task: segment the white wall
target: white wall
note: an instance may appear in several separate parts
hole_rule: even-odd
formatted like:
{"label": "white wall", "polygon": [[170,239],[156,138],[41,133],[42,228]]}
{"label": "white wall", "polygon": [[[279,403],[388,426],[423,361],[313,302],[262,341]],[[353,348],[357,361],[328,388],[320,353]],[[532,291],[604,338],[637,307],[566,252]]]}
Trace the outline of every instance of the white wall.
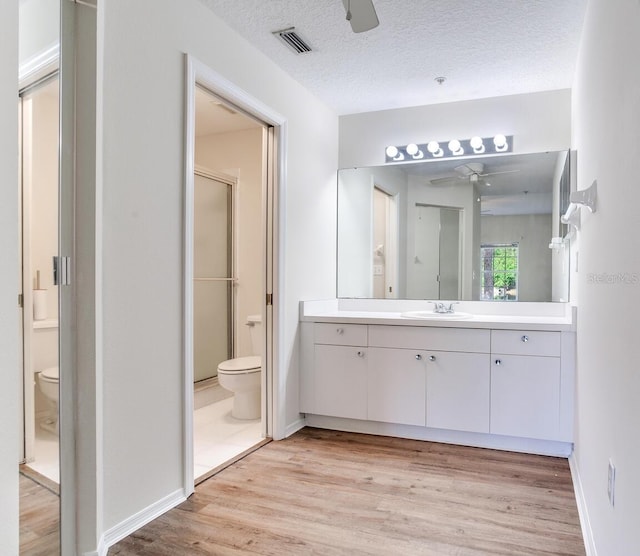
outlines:
{"label": "white wall", "polygon": [[337,166],[337,118],[333,113],[195,0],[141,0],[134,2],[105,2],[103,19],[98,24],[104,39],[103,135],[104,197],[102,209],[103,228],[104,380],[104,527],[105,531],[182,487],[182,304],[184,52],[190,53],[287,119],[286,184],[284,246],[284,298],[275,300],[282,310],[280,367],[275,370],[279,398],[278,435],[298,420],[298,303],[300,299],[332,297],[335,293],[335,170]]}
{"label": "white wall", "polygon": [[241,131],[197,137],[195,147],[195,163],[210,170],[222,172],[237,178],[236,197],[236,248],[235,252],[237,280],[235,289],[236,303],[236,313],[235,332],[237,356],[243,356],[252,354],[249,329],[246,325],[247,315],[260,314],[263,294],[262,253],[264,247],[263,238],[262,201],[262,158],[263,128],[255,128]]}
{"label": "white wall", "polygon": [[490,136],[500,133],[514,136],[514,153],[529,153],[569,149],[571,139],[571,122],[570,118],[571,94],[569,90],[554,91],[483,99],[350,115],[340,117],[340,168],[350,167],[382,165],[385,159],[384,151],[387,145],[403,145],[413,142],[425,142],[431,139],[442,141],[454,138],[468,138],[475,135]]}
{"label": "white wall", "polygon": [[25,178],[29,177],[31,192],[31,239],[30,237],[32,282],[38,269],[40,273],[40,288],[46,290],[47,318],[57,318],[58,309],[57,286],[53,286],[52,257],[58,253],[58,144],[59,122],[57,79],[52,88],[50,84],[45,91],[38,91],[30,96],[32,105],[33,125],[31,136],[31,145],[30,168],[25,170]]}
{"label": "white wall", "polygon": [[60,12],[60,0],[19,0],[19,59],[21,64],[27,62],[40,54],[47,48],[56,44],[59,40]]}
{"label": "white wall", "polygon": [[[640,69],[637,58],[640,51],[640,4],[635,0],[617,0],[614,7],[610,0],[592,0],[588,3],[573,95],[573,144],[578,156],[578,190],[588,187],[594,179],[598,180],[597,213],[582,212],[582,228],[579,239],[579,265],[577,278],[578,326],[577,424],[575,457],[598,556],[630,556],[638,554],[638,525],[640,521],[640,445],[638,431],[640,420],[640,375],[638,368],[640,345],[638,339],[640,303],[640,256],[638,250],[640,191],[637,176],[637,164],[640,159]],[[615,508],[610,507],[607,498],[607,469],[609,457],[617,467]],[[607,278],[619,273],[630,279],[628,283]]]}
{"label": "white wall", "polygon": [[0,189],[0,258],[5,268],[0,274],[0,383],[0,482],[2,501],[0,505],[0,544],[3,553],[9,556],[18,555],[18,473],[17,466],[19,455],[19,383],[18,334],[19,328],[17,303],[19,267],[18,262],[18,127],[17,111],[18,29],[18,2],[0,2],[0,34],[2,41],[0,52],[0,181],[2,185]]}
{"label": "white wall", "polygon": [[551,270],[552,254],[548,246],[549,242],[552,218],[550,214],[531,214],[533,215],[481,216],[481,243],[519,243],[518,301],[550,301],[552,289],[552,274]]}
{"label": "white wall", "polygon": [[397,284],[399,298],[404,296],[405,269],[404,258],[406,239],[407,197],[407,175],[396,169],[388,168],[349,168],[340,170],[338,184],[338,226],[339,230],[337,292],[340,297],[360,297],[369,298],[373,297],[372,253],[373,223],[373,197],[374,187],[378,186],[388,193],[397,196],[399,236],[399,263]]}

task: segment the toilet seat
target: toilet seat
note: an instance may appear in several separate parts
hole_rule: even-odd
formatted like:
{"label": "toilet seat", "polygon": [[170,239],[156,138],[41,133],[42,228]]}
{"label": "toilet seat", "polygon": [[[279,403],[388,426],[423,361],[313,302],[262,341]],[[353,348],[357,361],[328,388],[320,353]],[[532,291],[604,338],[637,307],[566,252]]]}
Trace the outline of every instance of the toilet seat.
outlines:
{"label": "toilet seat", "polygon": [[218,372],[224,374],[248,374],[258,372],[261,370],[261,356],[249,356],[245,357],[235,358],[221,362],[218,366]]}
{"label": "toilet seat", "polygon": [[57,367],[52,367],[44,369],[40,372],[41,378],[50,381],[55,382],[59,382],[59,367],[55,366]]}

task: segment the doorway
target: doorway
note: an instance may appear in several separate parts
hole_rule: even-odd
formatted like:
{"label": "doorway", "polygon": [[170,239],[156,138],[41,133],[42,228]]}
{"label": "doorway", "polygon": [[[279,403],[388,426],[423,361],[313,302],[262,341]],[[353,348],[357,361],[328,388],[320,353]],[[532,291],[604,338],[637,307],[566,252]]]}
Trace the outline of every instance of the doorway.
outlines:
{"label": "doorway", "polygon": [[[193,393],[192,437],[193,473],[192,484],[204,480],[225,466],[268,441],[266,379],[269,372],[266,335],[269,316],[266,307],[268,245],[270,238],[268,223],[273,216],[267,214],[269,187],[269,148],[270,126],[247,113],[201,84],[195,84],[194,94],[193,142],[193,166],[192,195],[188,191],[186,259],[191,261],[185,270],[192,286],[185,297],[188,316],[186,322],[186,350],[190,352],[194,385],[188,397]],[[247,384],[252,385],[251,395],[247,394]]]}
{"label": "doorway", "polygon": [[23,381],[24,389],[23,420],[24,438],[22,459],[31,469],[59,484],[58,410],[57,401],[58,380],[56,376],[58,365],[58,294],[52,271],[52,261],[58,250],[58,185],[59,81],[56,73],[37,85],[20,92],[21,134],[21,233],[23,312]]}
{"label": "doorway", "polygon": [[[22,89],[19,94],[20,210],[21,296],[22,320],[22,438],[20,462],[21,520],[21,552],[37,551],[43,547],[56,553],[59,545],[59,505],[60,463],[59,452],[59,324],[58,289],[54,279],[52,262],[58,251],[59,212],[58,208],[59,186],[59,78],[56,72]],[[23,519],[27,497],[38,504],[39,520]],[[40,524],[43,520],[56,525],[44,531]]]}
{"label": "doorway", "polygon": [[461,298],[461,285],[462,228],[463,209],[450,207],[416,204],[415,219],[415,252],[413,270],[409,286],[409,297],[421,299],[444,299],[455,300]]}
{"label": "doorway", "polygon": [[396,195],[388,193],[381,186],[375,185],[373,193],[373,243],[372,247],[373,255],[373,298],[398,298],[398,220]]}

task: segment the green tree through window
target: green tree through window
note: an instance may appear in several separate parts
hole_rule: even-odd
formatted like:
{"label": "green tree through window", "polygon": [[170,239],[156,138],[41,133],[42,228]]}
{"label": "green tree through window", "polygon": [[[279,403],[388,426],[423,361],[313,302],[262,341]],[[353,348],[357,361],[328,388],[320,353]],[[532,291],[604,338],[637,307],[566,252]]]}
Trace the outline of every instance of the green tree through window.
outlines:
{"label": "green tree through window", "polygon": [[482,244],[481,249],[481,263],[482,267],[481,286],[481,300],[518,300],[518,243],[515,244]]}

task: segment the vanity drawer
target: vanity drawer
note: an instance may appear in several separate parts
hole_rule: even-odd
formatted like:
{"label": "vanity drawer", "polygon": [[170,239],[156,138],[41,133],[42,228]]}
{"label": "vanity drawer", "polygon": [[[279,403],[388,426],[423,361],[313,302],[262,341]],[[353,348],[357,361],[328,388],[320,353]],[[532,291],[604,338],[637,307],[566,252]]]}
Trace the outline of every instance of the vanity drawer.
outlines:
{"label": "vanity drawer", "polygon": [[332,323],[315,323],[314,330],[314,344],[340,345],[359,346],[367,346],[367,325],[361,325]]}
{"label": "vanity drawer", "polygon": [[529,355],[559,357],[561,352],[561,332],[501,330],[493,330],[491,333],[491,349],[492,353],[508,354],[515,355]]}
{"label": "vanity drawer", "polygon": [[369,346],[395,348],[481,353],[490,353],[490,330],[457,328],[416,327],[410,326],[369,326]]}

